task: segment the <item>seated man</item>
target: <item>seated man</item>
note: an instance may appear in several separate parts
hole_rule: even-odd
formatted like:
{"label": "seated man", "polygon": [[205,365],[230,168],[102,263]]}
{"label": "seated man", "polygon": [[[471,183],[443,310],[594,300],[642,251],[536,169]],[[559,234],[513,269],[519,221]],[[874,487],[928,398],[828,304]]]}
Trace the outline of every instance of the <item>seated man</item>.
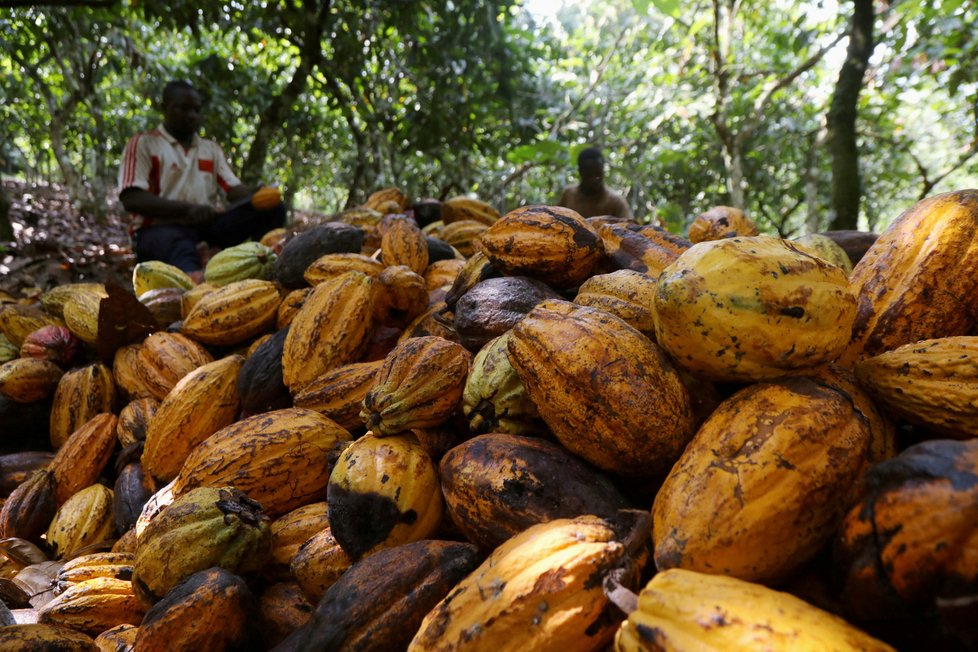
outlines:
{"label": "seated man", "polygon": [[[129,235],[133,238],[137,261],[160,260],[176,266],[199,282],[202,277],[202,264],[197,248],[199,242],[222,248],[238,244],[248,239],[259,240],[267,231],[284,225],[285,209],[281,202],[269,210],[258,210],[248,201],[255,189],[242,185],[232,171],[219,144],[198,135],[201,124],[203,96],[187,82],[171,81],[165,86],[162,97],[163,125],[156,129],[133,136],[126,145],[119,173],[120,199],[125,209],[134,215]],[[222,194],[230,206],[223,211],[218,209]]]}
{"label": "seated man", "polygon": [[587,148],[580,152],[578,159],[578,167],[580,178],[580,184],[565,187],[558,202],[559,206],[573,209],[585,218],[606,215],[633,219],[632,212],[622,195],[607,188],[604,184],[604,162],[601,150],[594,148]]}

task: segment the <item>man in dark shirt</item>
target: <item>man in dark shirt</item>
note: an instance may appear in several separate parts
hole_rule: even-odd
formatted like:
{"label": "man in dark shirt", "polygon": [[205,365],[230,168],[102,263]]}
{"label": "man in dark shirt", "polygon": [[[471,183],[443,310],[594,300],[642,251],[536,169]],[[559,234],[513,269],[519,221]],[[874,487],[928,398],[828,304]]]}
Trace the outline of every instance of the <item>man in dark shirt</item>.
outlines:
{"label": "man in dark shirt", "polygon": [[632,212],[624,198],[604,185],[604,162],[601,150],[594,148],[587,148],[578,155],[578,167],[581,183],[564,188],[557,205],[575,210],[584,218],[605,215],[633,219]]}

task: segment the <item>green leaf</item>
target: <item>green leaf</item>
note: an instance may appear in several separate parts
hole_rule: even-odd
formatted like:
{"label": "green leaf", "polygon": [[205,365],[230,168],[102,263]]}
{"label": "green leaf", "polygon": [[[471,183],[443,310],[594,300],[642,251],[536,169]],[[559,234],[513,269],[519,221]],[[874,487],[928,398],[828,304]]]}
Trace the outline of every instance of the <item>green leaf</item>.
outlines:
{"label": "green leaf", "polygon": [[559,155],[563,148],[560,144],[553,141],[541,141],[535,143],[521,146],[509,151],[506,156],[509,163],[518,164],[529,162],[540,163],[547,163],[559,159]]}

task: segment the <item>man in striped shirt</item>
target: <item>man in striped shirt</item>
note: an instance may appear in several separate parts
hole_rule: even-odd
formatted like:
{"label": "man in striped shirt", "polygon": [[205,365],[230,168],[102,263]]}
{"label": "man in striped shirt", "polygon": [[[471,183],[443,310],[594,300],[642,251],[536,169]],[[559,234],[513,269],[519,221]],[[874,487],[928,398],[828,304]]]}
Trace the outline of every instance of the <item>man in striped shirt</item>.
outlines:
{"label": "man in striped shirt", "polygon": [[[120,201],[134,217],[130,229],[138,261],[159,260],[175,265],[199,281],[202,276],[198,243],[205,242],[212,247],[225,248],[251,239],[258,240],[268,231],[284,225],[285,209],[281,203],[269,210],[258,210],[247,200],[256,190],[242,184],[232,171],[220,145],[197,134],[201,125],[203,96],[187,82],[171,81],[165,86],[162,99],[163,123],[159,128],[133,136],[126,145],[119,173]],[[223,210],[216,208],[225,203],[230,207]]]}

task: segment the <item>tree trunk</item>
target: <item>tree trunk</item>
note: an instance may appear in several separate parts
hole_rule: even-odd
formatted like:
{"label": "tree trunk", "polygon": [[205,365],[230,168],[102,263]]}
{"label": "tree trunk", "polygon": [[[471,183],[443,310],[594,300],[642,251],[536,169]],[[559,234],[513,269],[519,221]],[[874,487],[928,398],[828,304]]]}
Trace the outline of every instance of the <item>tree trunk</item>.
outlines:
{"label": "tree trunk", "polygon": [[330,2],[323,2],[314,20],[305,32],[301,47],[299,64],[289,82],[279,95],[274,97],[269,105],[261,114],[254,138],[241,172],[241,178],[246,183],[256,183],[260,179],[265,163],[272,138],[282,126],[290,108],[302,93],[312,72],[323,60],[322,40],[329,17]]}
{"label": "tree trunk", "polygon": [[0,186],[0,242],[12,242],[14,239],[14,234],[9,215],[12,202],[6,191]]}
{"label": "tree trunk", "polygon": [[841,68],[827,117],[827,143],[832,161],[831,202],[831,230],[857,229],[858,225],[859,209],[862,191],[859,168],[856,122],[858,113],[858,101],[869,60],[875,47],[873,31],[875,16],[873,0],[854,0],[854,9],[850,20],[849,41],[846,59]]}

